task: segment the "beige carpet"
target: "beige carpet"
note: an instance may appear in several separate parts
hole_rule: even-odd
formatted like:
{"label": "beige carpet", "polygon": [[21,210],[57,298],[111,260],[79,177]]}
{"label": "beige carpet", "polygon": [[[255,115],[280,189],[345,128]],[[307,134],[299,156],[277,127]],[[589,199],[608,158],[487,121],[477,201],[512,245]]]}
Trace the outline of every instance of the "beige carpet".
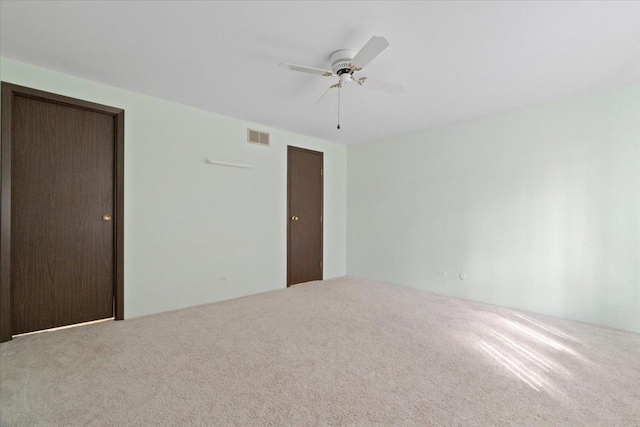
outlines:
{"label": "beige carpet", "polygon": [[224,302],[120,322],[110,322],[17,338],[0,346],[0,407],[3,426],[58,426],[295,425],[528,425],[585,426],[640,425],[640,335],[506,309],[353,278],[343,278],[308,284]]}

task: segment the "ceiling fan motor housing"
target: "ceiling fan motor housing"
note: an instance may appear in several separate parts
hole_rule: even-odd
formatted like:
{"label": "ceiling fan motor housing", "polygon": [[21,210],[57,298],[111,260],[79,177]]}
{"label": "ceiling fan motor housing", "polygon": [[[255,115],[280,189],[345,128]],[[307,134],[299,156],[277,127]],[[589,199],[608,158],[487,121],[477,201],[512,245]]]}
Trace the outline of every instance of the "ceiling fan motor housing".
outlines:
{"label": "ceiling fan motor housing", "polygon": [[332,68],[332,70],[335,74],[340,75],[347,73],[351,74],[351,61],[354,55],[355,55],[355,51],[347,49],[344,49],[333,52],[330,56],[330,61]]}

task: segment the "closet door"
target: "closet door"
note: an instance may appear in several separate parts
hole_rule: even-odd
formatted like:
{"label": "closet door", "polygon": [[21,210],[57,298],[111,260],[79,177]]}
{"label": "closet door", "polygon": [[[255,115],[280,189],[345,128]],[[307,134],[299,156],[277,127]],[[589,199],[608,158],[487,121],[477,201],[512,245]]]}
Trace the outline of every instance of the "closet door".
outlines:
{"label": "closet door", "polygon": [[323,153],[289,146],[288,151],[288,278],[287,286],[315,280],[322,280],[323,274]]}
{"label": "closet door", "polygon": [[10,257],[11,335],[106,318],[114,317],[114,201],[116,116],[38,98],[15,95],[12,105],[11,172],[11,246]]}

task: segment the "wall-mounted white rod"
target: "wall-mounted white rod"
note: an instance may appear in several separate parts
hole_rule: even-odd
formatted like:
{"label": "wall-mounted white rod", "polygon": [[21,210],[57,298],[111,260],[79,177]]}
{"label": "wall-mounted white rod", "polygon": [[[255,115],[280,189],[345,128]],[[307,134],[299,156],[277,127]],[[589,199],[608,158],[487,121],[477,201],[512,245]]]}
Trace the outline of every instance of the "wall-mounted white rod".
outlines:
{"label": "wall-mounted white rod", "polygon": [[253,167],[252,165],[243,164],[230,162],[214,160],[210,158],[206,158],[204,163],[232,167],[249,169]]}

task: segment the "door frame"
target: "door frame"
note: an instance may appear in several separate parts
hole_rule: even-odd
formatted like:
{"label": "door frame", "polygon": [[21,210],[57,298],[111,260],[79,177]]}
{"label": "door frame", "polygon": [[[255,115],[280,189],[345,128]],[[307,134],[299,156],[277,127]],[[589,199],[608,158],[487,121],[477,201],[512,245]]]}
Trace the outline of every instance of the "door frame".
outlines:
{"label": "door frame", "polygon": [[321,269],[322,279],[324,276],[324,264],[323,260],[324,236],[324,165],[324,153],[319,151],[312,150],[288,145],[287,148],[287,268],[286,287],[292,286],[290,282],[291,252],[290,244],[291,234],[291,158],[290,153],[293,151],[299,151],[321,156],[322,161],[321,178],[321,210],[322,214],[321,230],[320,255],[322,268]]}
{"label": "door frame", "polygon": [[11,201],[12,127],[12,111],[14,99],[18,96],[110,115],[114,117],[114,236],[113,244],[114,256],[114,315],[116,320],[124,320],[124,110],[17,85],[2,81],[1,86],[1,155],[0,196],[1,207],[0,212],[0,342],[8,341],[12,338],[11,327]]}

